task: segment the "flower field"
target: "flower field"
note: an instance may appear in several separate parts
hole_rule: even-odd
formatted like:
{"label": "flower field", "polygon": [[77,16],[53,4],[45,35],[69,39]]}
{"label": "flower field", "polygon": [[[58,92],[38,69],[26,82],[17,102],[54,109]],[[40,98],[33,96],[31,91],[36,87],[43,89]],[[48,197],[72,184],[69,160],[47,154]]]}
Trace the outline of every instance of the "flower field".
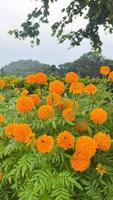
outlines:
{"label": "flower field", "polygon": [[41,72],[35,74],[31,74],[24,78],[10,77],[1,77],[0,80],[0,200],[113,200],[113,114],[113,73],[108,66],[102,66],[100,69],[101,78],[80,78],[76,72],[68,72],[64,78],[56,77],[49,77],[45,74]]}

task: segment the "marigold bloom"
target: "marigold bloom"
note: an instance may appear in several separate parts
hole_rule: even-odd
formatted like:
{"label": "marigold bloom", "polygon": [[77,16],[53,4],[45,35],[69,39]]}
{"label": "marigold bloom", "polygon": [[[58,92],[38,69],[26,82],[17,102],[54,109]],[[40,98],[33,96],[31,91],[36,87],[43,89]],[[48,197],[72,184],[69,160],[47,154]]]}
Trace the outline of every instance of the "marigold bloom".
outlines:
{"label": "marigold bloom", "polygon": [[97,145],[95,141],[95,140],[88,136],[82,136],[80,137],[79,137],[77,141],[75,146],[76,152],[80,155],[81,155],[82,158],[89,159],[95,155],[96,151]]}
{"label": "marigold bloom", "polygon": [[29,137],[31,137],[32,133],[32,129],[30,128],[28,124],[22,123],[24,124],[16,124],[14,127],[13,134],[15,139],[20,142],[26,143],[27,142]]}
{"label": "marigold bloom", "polygon": [[54,118],[55,113],[53,108],[51,107],[53,106],[44,105],[42,106],[38,109],[38,115],[39,119],[44,120],[46,120]]}
{"label": "marigold bloom", "polygon": [[44,153],[48,153],[52,150],[54,145],[54,141],[52,137],[50,136],[48,136],[45,134],[41,136],[36,140],[36,147],[38,151],[39,149],[39,152]]}
{"label": "marigold bloom", "polygon": [[31,74],[27,76],[26,77],[25,79],[27,84],[32,84],[36,83],[36,75],[35,74]]}
{"label": "marigold bloom", "polygon": [[79,132],[84,132],[88,131],[88,127],[89,129],[87,121],[84,119],[82,119],[78,122],[77,123],[74,127],[75,130]]}
{"label": "marigold bloom", "polygon": [[48,78],[46,74],[42,72],[38,72],[35,76],[36,80],[36,83],[42,85],[43,85],[47,82]]}
{"label": "marigold bloom", "polygon": [[60,95],[63,94],[64,90],[65,90],[65,86],[64,86],[63,82],[59,81],[60,80],[56,80],[52,82],[51,82],[49,87],[49,91],[52,93],[56,93]]}
{"label": "marigold bloom", "polygon": [[57,143],[59,147],[65,150],[66,150],[72,147],[74,143],[74,137],[71,133],[67,131],[64,131],[60,133],[57,138]]}
{"label": "marigold bloom", "polygon": [[96,171],[103,176],[106,172],[107,173],[106,167],[101,164],[98,164],[96,167]]}
{"label": "marigold bloom", "polygon": [[4,121],[4,117],[1,113],[0,115],[0,123],[3,123]]}
{"label": "marigold bloom", "polygon": [[91,121],[92,121],[96,124],[102,124],[106,122],[108,117],[107,112],[102,108],[94,108],[90,113],[90,117]]}
{"label": "marigold bloom", "polygon": [[34,106],[34,103],[31,97],[25,96],[21,96],[23,97],[18,98],[16,102],[16,108],[19,112],[23,112],[23,113],[27,112],[31,112]]}
{"label": "marigold bloom", "polygon": [[72,83],[69,89],[71,93],[72,92],[74,94],[79,94],[83,92],[84,90],[85,85],[81,82],[74,82],[76,83]]}
{"label": "marigold bloom", "polygon": [[6,82],[2,79],[0,79],[0,88],[3,88],[6,84]]}
{"label": "marigold bloom", "polygon": [[15,123],[10,123],[12,124],[8,124],[5,129],[5,134],[8,138],[12,138],[14,133],[14,129],[16,125]]}
{"label": "marigold bloom", "polygon": [[84,92],[86,92],[88,94],[95,94],[97,90],[97,87],[93,84],[89,84],[84,88]]}
{"label": "marigold bloom", "polygon": [[63,115],[64,119],[69,120],[67,121],[73,122],[75,119],[75,115],[72,108],[68,108],[63,111]]}
{"label": "marigold bloom", "polygon": [[24,89],[21,93],[22,96],[27,96],[29,92],[28,90]]}
{"label": "marigold bloom", "polygon": [[4,95],[0,95],[0,101],[2,101],[6,98],[5,97]]}
{"label": "marigold bloom", "polygon": [[108,80],[113,81],[113,71],[111,72],[110,73],[108,77]]}
{"label": "marigold bloom", "polygon": [[79,157],[79,154],[75,153],[74,153],[70,161],[71,162],[71,166],[75,171],[82,172],[86,171],[89,167],[90,163],[90,160]]}
{"label": "marigold bloom", "polygon": [[99,133],[98,131],[98,133],[94,135],[94,139],[97,144],[97,149],[105,151],[109,150],[111,145],[111,140],[110,135],[100,131]]}
{"label": "marigold bloom", "polygon": [[74,82],[78,81],[78,74],[74,72],[68,72],[65,77],[65,81],[70,84],[74,83]]}
{"label": "marigold bloom", "polygon": [[4,174],[2,173],[0,173],[0,181],[2,181]]}
{"label": "marigold bloom", "polygon": [[58,106],[60,102],[61,98],[61,96],[55,93],[53,93],[49,94],[46,98],[46,104],[50,106]]}
{"label": "marigold bloom", "polygon": [[41,100],[38,94],[33,94],[29,96],[32,98],[32,99],[34,103],[34,105],[36,105],[40,104]]}
{"label": "marigold bloom", "polygon": [[109,66],[101,66],[100,69],[100,74],[104,75],[108,75],[110,73],[110,69]]}
{"label": "marigold bloom", "polygon": [[60,108],[58,109],[64,110],[70,107],[71,109],[73,107],[73,103],[71,99],[66,98],[62,98],[58,106]]}

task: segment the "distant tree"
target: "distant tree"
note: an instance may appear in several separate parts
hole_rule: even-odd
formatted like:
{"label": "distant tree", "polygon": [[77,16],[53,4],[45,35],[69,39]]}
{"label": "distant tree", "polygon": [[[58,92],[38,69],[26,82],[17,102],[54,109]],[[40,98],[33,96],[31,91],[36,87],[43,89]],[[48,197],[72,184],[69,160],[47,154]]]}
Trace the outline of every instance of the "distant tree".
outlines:
{"label": "distant tree", "polygon": [[69,71],[74,71],[79,73],[79,75],[83,77],[88,76],[95,77],[100,76],[99,71],[100,66],[105,65],[109,65],[113,71],[113,60],[105,58],[102,54],[94,52],[89,52],[85,54],[84,54],[78,59],[74,61],[71,63],[66,63],[62,65],[58,66],[60,67],[60,74],[64,74],[63,75]]}
{"label": "distant tree", "polygon": [[[101,48],[102,43],[101,39],[99,35],[99,28],[102,27],[106,32],[106,29],[109,33],[113,33],[113,0],[70,0],[70,1],[69,5],[65,8],[62,9],[62,13],[64,14],[61,20],[57,22],[55,22],[52,26],[52,35],[57,37],[59,42],[62,43],[66,40],[69,40],[72,47],[76,45],[80,45],[80,44],[84,38],[89,39],[90,39],[92,47],[97,50],[100,50]],[[31,38],[31,41],[32,45],[37,44],[37,46],[40,42],[39,36],[40,28],[41,23],[49,23],[50,8],[50,4],[54,4],[55,1],[61,1],[59,0],[39,0],[37,1],[42,3],[40,7],[36,7],[32,12],[33,13],[28,14],[27,19],[21,26],[21,30],[20,30],[15,29],[8,32],[16,38],[22,39]],[[71,30],[67,33],[66,34],[65,29],[69,24],[73,24],[74,23],[76,28],[76,20],[78,16],[83,17],[81,18],[86,19],[86,24],[85,28],[81,28],[77,30]],[[57,14],[57,9],[56,11],[56,16]]]}

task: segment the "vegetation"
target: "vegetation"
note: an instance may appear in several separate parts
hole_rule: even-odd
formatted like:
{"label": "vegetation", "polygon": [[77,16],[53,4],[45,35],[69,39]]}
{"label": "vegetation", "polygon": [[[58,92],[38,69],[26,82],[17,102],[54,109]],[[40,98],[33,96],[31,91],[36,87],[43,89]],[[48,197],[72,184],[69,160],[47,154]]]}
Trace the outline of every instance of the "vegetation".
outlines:
{"label": "vegetation", "polygon": [[113,71],[113,60],[108,59],[104,57],[100,54],[93,52],[88,52],[87,54],[83,54],[80,58],[72,62],[62,64],[57,67],[54,65],[51,66],[47,64],[43,64],[38,61],[28,60],[21,60],[16,62],[12,62],[12,63],[4,67],[1,71],[2,74],[2,71],[4,75],[9,75],[24,76],[28,74],[33,73],[39,72],[41,71],[46,73],[49,75],[53,75],[58,76],[56,75],[63,76],[68,72],[71,71],[78,72],[81,77],[85,77],[87,76],[94,77],[98,77],[100,76],[99,71],[99,67],[105,64],[110,66]]}
{"label": "vegetation", "polygon": [[[103,30],[108,32],[111,33],[113,32],[113,1],[111,0],[105,1],[107,0],[71,0],[69,4],[66,8],[63,8],[61,12],[62,12],[63,16],[60,21],[56,22],[52,25],[52,35],[57,37],[59,42],[62,43],[66,40],[69,40],[72,47],[76,45],[80,45],[82,41],[84,38],[89,39],[90,39],[92,47],[97,50],[101,50],[102,41],[101,41],[99,33],[100,27],[103,27]],[[34,43],[38,45],[40,42],[39,36],[40,28],[41,23],[49,23],[49,16],[51,13],[50,9],[50,5],[54,6],[54,3],[59,0],[40,0],[41,5],[40,7],[36,7],[32,12],[33,13],[28,14],[26,22],[22,23],[21,28],[21,30],[17,30],[15,29],[8,32],[16,38],[22,39],[31,38],[31,42],[33,46]],[[82,17],[80,18],[84,19],[84,24],[86,24],[84,28],[82,27],[78,29],[76,29],[76,25],[77,17]],[[71,24],[74,24],[73,29],[68,32],[66,32],[66,28]],[[57,14],[57,9],[56,12]]]}
{"label": "vegetation", "polygon": [[0,200],[57,200],[113,200],[113,123],[113,93],[112,89],[113,73],[108,66],[102,66],[99,71],[102,78],[80,78],[76,72],[69,72],[63,77],[49,77],[44,73],[41,72],[27,75],[25,78],[5,77],[0,77]]}

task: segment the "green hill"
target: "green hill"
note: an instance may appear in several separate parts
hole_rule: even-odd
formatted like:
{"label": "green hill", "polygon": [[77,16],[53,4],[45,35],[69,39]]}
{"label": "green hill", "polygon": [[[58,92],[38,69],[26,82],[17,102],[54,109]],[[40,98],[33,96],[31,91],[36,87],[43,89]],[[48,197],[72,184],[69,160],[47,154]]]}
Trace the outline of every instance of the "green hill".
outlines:
{"label": "green hill", "polygon": [[40,63],[39,61],[27,60],[18,60],[20,61],[10,63],[10,64],[3,67],[3,72],[5,75],[9,75],[10,73],[10,75],[23,76],[27,75],[27,74],[39,72],[40,71],[48,73],[46,74],[52,73],[54,66],[49,66],[51,65]]}
{"label": "green hill", "polygon": [[100,76],[99,71],[100,66],[105,65],[109,65],[112,71],[113,69],[113,60],[104,57],[100,54],[98,54],[94,52],[88,52],[87,54],[83,54],[80,58],[72,62],[69,62],[62,64],[59,65],[58,68],[54,65],[50,66],[49,64],[40,63],[39,61],[33,61],[32,59],[28,60],[20,60],[15,62],[9,63],[11,64],[4,66],[1,70],[1,74],[3,69],[3,75],[12,75],[21,76],[25,76],[28,74],[39,72],[41,71],[46,73],[47,74],[63,76],[68,72],[70,71],[74,71],[78,73],[79,75],[83,77],[88,76],[95,77]]}

